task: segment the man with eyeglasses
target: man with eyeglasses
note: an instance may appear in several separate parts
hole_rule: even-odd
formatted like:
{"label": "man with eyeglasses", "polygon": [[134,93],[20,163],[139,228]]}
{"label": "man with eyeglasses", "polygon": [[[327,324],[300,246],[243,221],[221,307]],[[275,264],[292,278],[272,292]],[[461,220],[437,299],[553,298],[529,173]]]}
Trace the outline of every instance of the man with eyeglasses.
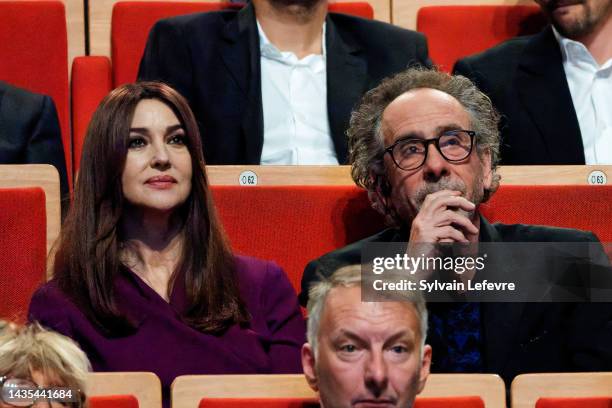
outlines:
{"label": "man with eyeglasses", "polygon": [[[479,207],[498,189],[500,176],[495,173],[499,158],[499,116],[488,98],[467,78],[425,69],[409,69],[386,80],[366,94],[352,115],[348,136],[353,180],[368,191],[373,207],[383,214],[392,227],[373,236],[323,256],[307,265],[302,280],[301,304],[307,303],[307,292],[312,283],[343,265],[360,262],[364,247],[373,243],[408,242],[408,255],[412,244],[438,244],[459,243],[477,245],[514,242],[592,243],[599,248],[597,238],[590,232],[539,226],[491,224],[479,212]],[[488,372],[500,374],[509,385],[514,376],[526,372],[612,370],[612,309],[608,303],[505,303],[456,302],[452,303],[429,303],[429,328],[427,341],[435,351],[432,364],[432,372]],[[529,259],[512,259],[498,268],[469,273],[481,279],[500,272],[513,276],[529,265],[544,277],[551,273],[546,254]],[[561,266],[569,271],[581,271],[580,265],[571,260]],[[605,259],[605,272],[610,267]]]}

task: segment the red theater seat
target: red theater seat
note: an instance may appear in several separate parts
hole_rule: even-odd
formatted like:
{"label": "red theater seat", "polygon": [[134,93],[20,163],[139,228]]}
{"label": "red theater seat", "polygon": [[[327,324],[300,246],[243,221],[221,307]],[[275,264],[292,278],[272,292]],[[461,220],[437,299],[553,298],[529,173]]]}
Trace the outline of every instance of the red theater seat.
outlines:
{"label": "red theater seat", "polygon": [[[612,397],[578,397],[574,398],[540,398],[536,404],[536,408],[612,408]],[[610,387],[612,388],[612,383]]]}
{"label": "red theater seat", "polygon": [[546,21],[538,6],[514,6],[494,5],[466,6],[428,6],[420,8],[417,15],[417,30],[426,35],[428,39],[430,57],[442,70],[450,72],[457,60],[463,57],[480,52],[512,37],[536,33],[545,26]]}
{"label": "red theater seat", "polygon": [[[136,81],[138,68],[146,43],[149,31],[155,22],[163,18],[179,15],[235,8],[241,8],[242,4],[201,2],[176,2],[164,1],[138,2],[120,1],[113,8],[111,27],[111,59],[97,56],[75,58],[72,68],[72,92],[73,138],[75,162],[75,171],[78,171],[83,141],[88,124],[95,109],[104,96],[114,88],[123,84]],[[366,2],[351,2],[349,3],[337,3],[330,5],[330,11],[356,15],[366,18],[373,18],[373,8]]]}
{"label": "red theater seat", "polygon": [[[178,407],[220,408],[222,407],[237,408],[247,407],[294,408],[317,407],[317,395],[308,385],[304,376],[297,374],[285,374],[283,375],[190,375],[177,377],[172,385],[171,391],[172,405]],[[415,408],[481,408],[485,406],[500,407],[505,405],[505,386],[500,377],[492,374],[431,374],[428,379],[424,389],[416,400]]]}
{"label": "red theater seat", "polygon": [[0,79],[31,91],[48,95],[53,99],[57,109],[62,135],[69,185],[72,179],[72,155],[70,134],[67,35],[65,9],[62,1],[47,0],[45,1],[0,1]]}
{"label": "red theater seat", "polygon": [[206,398],[201,400],[198,408],[319,408],[318,400],[311,398]]}
{"label": "red theater seat", "polygon": [[148,372],[96,372],[87,374],[87,381],[86,386],[91,408],[136,408],[140,407],[147,408],[162,408],[161,381],[154,373]]}
{"label": "red theater seat", "polygon": [[34,187],[32,188],[0,188],[0,319],[4,319],[19,322],[25,322],[27,309],[32,293],[44,280],[46,268],[46,220],[45,195],[42,188]]}
{"label": "red theater seat", "polygon": [[215,202],[233,247],[238,252],[265,259],[273,260],[283,267],[294,287],[299,288],[303,270],[307,262],[335,249],[377,232],[383,228],[382,219],[371,209],[364,191],[352,186],[328,187],[309,186],[257,187],[247,188],[235,186],[213,186]]}
{"label": "red theater seat", "polygon": [[335,2],[329,4],[328,9],[331,12],[348,14],[368,19],[374,19],[374,11],[371,5],[367,2]]}
{"label": "red theater seat", "polygon": [[[212,186],[217,208],[232,245],[237,252],[275,261],[284,268],[295,288],[299,290],[302,273],[307,262],[324,254],[382,230],[384,226],[381,217],[371,208],[365,191],[352,186],[274,186],[264,187]],[[482,212],[491,222],[540,224],[594,231],[602,242],[612,242],[612,230],[609,216],[612,206],[612,186],[502,186],[489,203],[483,205]]]}
{"label": "red theater seat", "polygon": [[429,397],[425,398],[417,397],[415,401],[414,408],[486,408],[483,399],[477,396],[468,396],[466,397]]}
{"label": "red theater seat", "polygon": [[111,396],[93,396],[88,399],[89,403],[89,408],[139,408],[138,400],[134,396],[130,395],[113,395]]}
{"label": "red theater seat", "polygon": [[493,221],[498,221],[510,224],[517,223],[546,225],[592,231],[596,234],[601,242],[612,242],[612,226],[610,216],[612,209],[612,186],[554,186],[503,186],[495,194],[490,202],[482,206],[481,210],[484,216]]}
{"label": "red theater seat", "polygon": [[584,372],[582,373],[556,373],[522,374],[514,378],[511,385],[511,394],[512,408],[612,408],[612,372]]}

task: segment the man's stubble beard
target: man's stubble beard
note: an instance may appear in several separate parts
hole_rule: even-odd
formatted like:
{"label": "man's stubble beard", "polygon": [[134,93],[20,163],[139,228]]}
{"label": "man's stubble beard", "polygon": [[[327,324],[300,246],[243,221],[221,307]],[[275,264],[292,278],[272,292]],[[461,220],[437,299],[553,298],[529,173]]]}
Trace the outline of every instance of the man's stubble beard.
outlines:
{"label": "man's stubble beard", "polygon": [[317,6],[321,3],[327,3],[327,0],[268,0],[269,4],[275,9],[281,12],[295,15],[301,18],[301,19],[305,19],[312,15]]}
{"label": "man's stubble beard", "polygon": [[593,4],[585,0],[576,0],[576,4],[581,4],[584,11],[575,19],[569,23],[563,24],[556,20],[553,14],[556,7],[562,0],[554,0],[546,6],[546,11],[553,25],[561,35],[567,38],[576,40],[585,36],[593,32],[598,25],[606,18],[611,18],[612,12],[612,0],[608,1],[607,4],[603,3],[602,8],[593,9]]}
{"label": "man's stubble beard", "polygon": [[[468,196],[467,187],[463,181],[459,179],[452,180],[448,177],[444,177],[426,184],[412,193],[405,192],[401,187],[399,193],[400,199],[394,200],[400,204],[397,207],[397,211],[401,218],[409,225],[421,209],[423,205],[425,198],[430,194],[443,190],[459,191],[468,200],[478,206],[483,200],[484,195],[483,190],[483,182],[484,176],[481,170],[479,174],[476,178],[471,192]],[[471,220],[474,215],[474,211],[466,211],[462,209],[455,209],[456,212],[465,216]],[[401,199],[404,197],[408,197],[408,199]]]}

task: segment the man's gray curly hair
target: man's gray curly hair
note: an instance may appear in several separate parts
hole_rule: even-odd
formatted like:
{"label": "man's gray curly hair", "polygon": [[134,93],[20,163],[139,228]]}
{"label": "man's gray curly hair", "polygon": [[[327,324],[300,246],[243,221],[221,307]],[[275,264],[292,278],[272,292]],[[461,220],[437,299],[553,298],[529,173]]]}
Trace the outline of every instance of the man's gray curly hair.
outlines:
{"label": "man's gray curly hair", "polygon": [[479,90],[472,81],[462,76],[452,76],[434,69],[418,68],[408,69],[384,80],[376,87],[365,94],[352,114],[348,131],[349,161],[352,167],[351,174],[356,184],[366,189],[371,193],[375,192],[382,182],[387,182],[387,176],[384,163],[384,144],[382,132],[382,120],[383,112],[390,103],[403,94],[414,89],[425,88],[435,89],[446,93],[458,100],[471,117],[471,130],[476,132],[476,145],[479,156],[486,151],[490,151],[493,176],[492,187],[484,192],[483,203],[498,189],[500,176],[495,173],[499,159],[500,134],[498,128],[500,117],[489,97]]}

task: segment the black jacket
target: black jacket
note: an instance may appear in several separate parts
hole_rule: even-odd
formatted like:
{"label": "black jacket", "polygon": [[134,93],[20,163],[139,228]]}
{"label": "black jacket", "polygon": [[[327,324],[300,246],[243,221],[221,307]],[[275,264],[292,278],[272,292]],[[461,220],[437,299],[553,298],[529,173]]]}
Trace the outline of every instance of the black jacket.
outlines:
{"label": "black jacket", "polygon": [[503,115],[501,157],[502,165],[539,165],[584,164],[585,160],[580,128],[563,67],[561,50],[550,26],[538,34],[512,39],[482,53],[457,61],[453,73],[464,75],[475,81],[481,90],[490,96],[494,105]]}
{"label": "black jacket", "polygon": [[36,94],[0,81],[0,164],[50,164],[56,167],[59,174],[62,197],[68,197],[68,187],[66,165],[59,123],[55,106],[50,96]]}
{"label": "black jacket", "polygon": [[[484,372],[497,373],[505,380],[508,387],[516,375],[524,373],[578,371],[612,371],[612,303],[527,303],[493,302],[481,304],[481,321],[483,344],[482,357],[484,365]],[[491,224],[481,217],[480,241],[491,243],[525,242],[530,243],[544,242],[559,243],[598,243],[596,236],[589,232],[559,228],[524,225]],[[311,284],[324,276],[328,276],[341,266],[360,263],[362,250],[367,243],[380,242],[400,242],[408,240],[409,232],[391,229],[387,230],[325,255],[307,265],[303,275],[300,302],[304,306],[307,301],[307,291]],[[537,259],[515,259],[502,266],[502,274],[511,274],[527,266],[544,274],[559,266],[549,264],[551,254],[543,254]],[[432,372],[436,372],[436,349],[440,355],[445,348],[446,341],[431,330],[426,340],[433,348]],[[580,261],[566,266],[571,270],[581,268]],[[430,303],[428,309],[437,307],[441,303]],[[602,263],[609,270],[608,261],[605,257]]]}
{"label": "black jacket", "polygon": [[[139,79],[166,81],[187,98],[199,123],[207,164],[259,164],[263,145],[263,117],[261,89],[259,38],[253,5],[249,4],[241,10],[201,13],[160,20],[151,30],[139,71]],[[413,64],[429,64],[426,40],[421,34],[384,23],[341,14],[330,13],[326,20],[327,78],[327,104],[330,129],[339,163],[346,163],[347,149],[345,134],[351,111],[364,92],[377,85],[383,78],[400,71]]]}

